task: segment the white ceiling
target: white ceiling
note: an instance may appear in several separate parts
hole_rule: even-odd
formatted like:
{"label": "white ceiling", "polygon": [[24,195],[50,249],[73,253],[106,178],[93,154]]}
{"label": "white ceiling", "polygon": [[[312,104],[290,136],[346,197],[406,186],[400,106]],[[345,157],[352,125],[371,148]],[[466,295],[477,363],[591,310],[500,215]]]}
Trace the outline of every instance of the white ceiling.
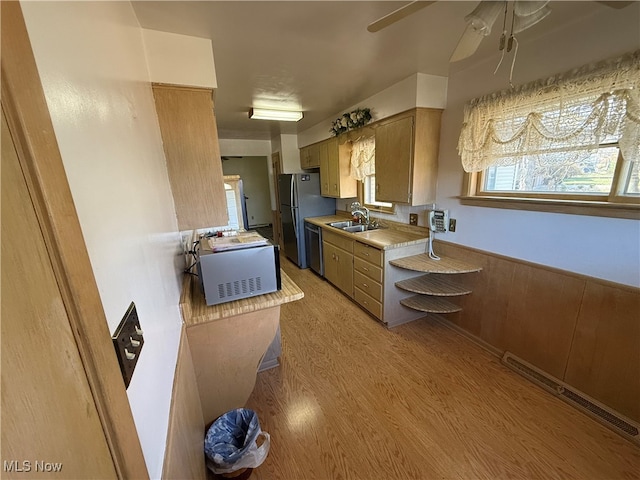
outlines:
{"label": "white ceiling", "polygon": [[[362,100],[417,72],[444,76],[484,57],[495,54],[502,25],[502,17],[497,21],[493,31],[473,57],[453,64],[447,62],[465,27],[464,16],[475,8],[477,2],[459,1],[439,1],[376,33],[369,33],[366,28],[368,24],[401,6],[405,2],[372,1],[133,1],[141,27],[211,39],[217,76],[216,113],[220,138],[269,139],[274,134],[303,131],[339,113]],[[551,15],[517,37],[523,46],[527,40],[585,16],[596,15],[607,7],[591,1],[553,1]],[[304,112],[304,119],[296,123],[249,120],[247,112],[260,99],[273,101],[276,107],[299,106]]]}

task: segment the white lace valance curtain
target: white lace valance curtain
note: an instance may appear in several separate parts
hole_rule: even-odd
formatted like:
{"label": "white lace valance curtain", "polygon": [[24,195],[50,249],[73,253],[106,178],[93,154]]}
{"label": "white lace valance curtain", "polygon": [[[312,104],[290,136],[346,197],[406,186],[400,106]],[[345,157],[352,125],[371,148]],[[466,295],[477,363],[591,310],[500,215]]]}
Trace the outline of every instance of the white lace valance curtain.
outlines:
{"label": "white lace valance curtain", "polygon": [[464,170],[468,172],[480,172],[493,165],[508,165],[516,163],[523,156],[554,152],[563,152],[574,155],[587,155],[598,147],[600,143],[618,142],[624,158],[629,161],[640,161],[640,50],[619,58],[584,67],[564,74],[472,100],[465,106],[464,119],[458,147]]}
{"label": "white lace valance curtain", "polygon": [[352,142],[351,155],[351,161],[350,176],[358,180],[363,181],[366,176],[375,174],[375,137],[363,137]]}

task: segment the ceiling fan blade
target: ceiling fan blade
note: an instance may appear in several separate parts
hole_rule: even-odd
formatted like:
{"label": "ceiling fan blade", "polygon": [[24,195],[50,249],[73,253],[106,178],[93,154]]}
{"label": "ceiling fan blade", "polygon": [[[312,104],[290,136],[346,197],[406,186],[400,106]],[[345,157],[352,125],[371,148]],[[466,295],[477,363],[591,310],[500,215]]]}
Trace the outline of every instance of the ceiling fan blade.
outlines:
{"label": "ceiling fan blade", "polygon": [[606,6],[616,9],[620,9],[624,8],[629,5],[634,3],[634,1],[606,1],[602,0],[604,1],[599,1],[596,3],[600,3]]}
{"label": "ceiling fan blade", "polygon": [[377,20],[368,25],[367,30],[372,33],[380,30],[404,18],[409,15],[414,13],[436,2],[434,1],[428,1],[418,0],[407,4]]}
{"label": "ceiling fan blade", "polygon": [[484,36],[469,24],[465,29],[453,53],[450,58],[449,62],[456,62],[472,55],[478,48]]}

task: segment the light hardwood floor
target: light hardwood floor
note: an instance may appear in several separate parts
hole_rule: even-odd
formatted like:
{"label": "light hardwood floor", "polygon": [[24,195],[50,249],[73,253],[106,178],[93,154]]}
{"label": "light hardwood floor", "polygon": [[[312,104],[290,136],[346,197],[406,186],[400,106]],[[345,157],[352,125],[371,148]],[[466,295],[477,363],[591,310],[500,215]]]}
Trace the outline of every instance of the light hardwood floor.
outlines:
{"label": "light hardwood floor", "polygon": [[425,318],[388,330],[311,271],[297,269],[290,261],[282,260],[284,271],[305,291],[305,299],[281,306],[282,352],[280,367],[258,374],[257,385],[246,407],[256,409],[263,429],[271,434],[271,450],[264,464],[254,470],[251,480],[362,479],[497,479],[505,478],[544,479],[640,479],[640,449],[501,365],[499,359],[440,323]]}

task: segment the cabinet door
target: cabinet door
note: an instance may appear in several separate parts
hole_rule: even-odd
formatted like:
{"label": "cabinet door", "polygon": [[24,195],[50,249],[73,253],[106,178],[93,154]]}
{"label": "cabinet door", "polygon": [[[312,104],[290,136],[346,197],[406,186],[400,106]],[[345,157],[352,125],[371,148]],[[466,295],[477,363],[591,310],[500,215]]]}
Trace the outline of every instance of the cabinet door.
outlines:
{"label": "cabinet door", "polygon": [[327,144],[328,152],[329,176],[329,186],[330,196],[340,198],[340,180],[341,178],[339,153],[338,142],[336,138],[328,140]]}
{"label": "cabinet door", "polygon": [[336,285],[347,295],[352,298],[353,296],[353,255],[341,249],[337,249],[336,256],[337,254],[337,266],[338,282]]}
{"label": "cabinet door", "polygon": [[325,146],[321,152],[319,159],[320,174],[321,188],[321,195],[326,197],[333,196],[331,192],[330,185],[330,168],[328,150],[328,146],[325,142]]}
{"label": "cabinet door", "polygon": [[211,90],[176,86],[154,85],[153,90],[166,159],[169,179],[174,199],[179,230],[190,230],[228,224],[228,218],[216,122]]}
{"label": "cabinet door", "polygon": [[338,283],[338,271],[336,258],[336,254],[337,248],[331,244],[323,241],[323,251],[324,273],[324,277],[330,282],[334,285]]}
{"label": "cabinet door", "polygon": [[307,168],[318,168],[320,165],[320,160],[322,153],[321,154],[323,144],[315,144],[308,147],[308,153]]}
{"label": "cabinet door", "polygon": [[413,152],[414,115],[389,121],[378,126],[375,133],[376,151],[375,165],[376,171],[376,190],[375,194],[376,200],[397,203],[411,203],[412,166]]}
{"label": "cabinet door", "polygon": [[304,147],[299,150],[300,159],[300,165],[302,169],[307,169],[309,164],[309,151],[308,147]]}
{"label": "cabinet door", "polygon": [[357,196],[357,182],[354,178],[350,177],[350,148],[346,145],[340,145],[337,138],[331,138],[325,142],[327,149],[327,165],[326,169],[328,177],[327,184],[328,192],[328,196],[339,198],[351,198]]}
{"label": "cabinet door", "polygon": [[325,278],[350,297],[353,297],[353,255],[346,251],[327,242],[323,242],[323,256],[325,272]]}

